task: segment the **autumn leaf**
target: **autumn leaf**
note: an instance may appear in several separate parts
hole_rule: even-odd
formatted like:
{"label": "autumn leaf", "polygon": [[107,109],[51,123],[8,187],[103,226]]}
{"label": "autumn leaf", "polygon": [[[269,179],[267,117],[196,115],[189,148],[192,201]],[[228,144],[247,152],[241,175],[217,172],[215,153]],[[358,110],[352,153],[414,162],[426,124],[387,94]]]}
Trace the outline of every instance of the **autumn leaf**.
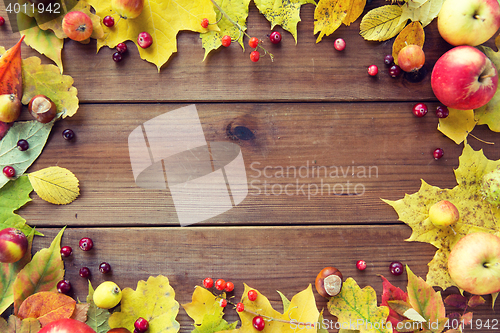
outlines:
{"label": "autumn leaf", "polygon": [[0,332],[5,333],[36,333],[42,328],[38,320],[34,318],[28,318],[22,320],[16,316],[13,315],[9,316],[7,323],[3,318],[0,321]]}
{"label": "autumn leaf", "polygon": [[[29,196],[33,189],[27,177],[20,177],[1,188],[0,189],[0,230],[10,227],[13,227],[21,230],[28,236],[33,230],[30,226],[26,224],[26,220],[14,212],[22,207],[32,199]],[[36,232],[37,235],[43,235],[42,233]],[[1,147],[1,140],[0,145]]]}
{"label": "autumn leaf", "polygon": [[[396,201],[382,200],[394,208],[398,215],[399,219],[411,227],[412,233],[408,241],[414,241],[425,242],[433,245],[438,249],[429,265],[429,271],[426,278],[427,283],[433,286],[437,286],[443,289],[456,285],[450,278],[447,268],[448,256],[453,246],[467,234],[481,231],[496,234],[500,227],[500,210],[482,199],[481,186],[481,179],[483,175],[497,168],[500,164],[500,160],[496,161],[487,160],[482,151],[475,151],[466,143],[459,159],[459,166],[455,171],[455,175],[458,185],[451,189],[443,189],[427,184],[423,179],[420,190],[416,193],[410,195],[406,194],[404,198]],[[429,207],[440,200],[447,200],[455,204],[460,213],[460,220],[450,228],[438,228],[431,223],[428,217]]]}
{"label": "autumn leaf", "polygon": [[444,303],[451,306],[461,309],[466,309],[467,307],[467,298],[462,295],[456,294],[451,294],[453,295],[449,295],[444,299]]}
{"label": "autumn leaf", "polygon": [[366,5],[367,0],[351,0],[349,10],[348,8],[347,14],[343,21],[343,23],[347,26],[354,22],[360,17],[363,12]]}
{"label": "autumn leaf", "polygon": [[36,318],[41,323],[42,327],[53,321],[60,319],[70,318],[75,310],[76,302],[74,299],[64,294],[57,292],[41,291],[43,292],[38,292],[26,298],[22,303],[17,314],[21,319],[30,318]]}
{"label": "autumn leaf", "polygon": [[[133,41],[138,47],[140,57],[156,65],[159,71],[177,49],[176,37],[179,31],[186,30],[198,32],[207,32],[200,24],[203,18],[207,18],[211,22],[216,22],[216,17],[213,4],[210,0],[191,1],[189,0],[169,1],[157,0],[146,0],[144,3],[144,8],[140,16],[134,19],[120,19],[118,15],[111,9],[111,2],[107,0],[89,0],[89,3],[96,9],[96,14],[102,18],[108,15],[112,16],[115,21],[115,25],[111,28],[104,27],[104,33],[103,37],[99,39],[97,44],[98,50],[103,46],[107,46],[113,48],[119,43],[129,40]],[[149,48],[145,49],[138,46],[137,41],[138,34],[144,31],[150,33],[154,42]]]}
{"label": "autumn leaf", "polygon": [[45,291],[57,291],[57,283],[64,278],[64,265],[60,253],[60,245],[62,236],[65,229],[64,227],[53,240],[49,248],[42,249],[35,254],[32,259],[19,273],[14,283],[14,313],[17,314],[20,306],[25,299],[38,292]]}
{"label": "autumn leaf", "polygon": [[148,333],[162,333],[177,332],[181,326],[175,319],[178,313],[179,305],[175,298],[175,294],[174,289],[170,286],[168,278],[160,275],[156,277],[149,277],[147,281],[140,280],[135,291],[130,288],[126,288],[122,290],[121,310],[112,314],[109,319],[109,326],[112,328],[124,327],[132,331],[134,330],[134,323],[137,318],[142,317],[146,319],[149,323],[149,328]]}
{"label": "autumn leaf", "polygon": [[482,296],[478,295],[473,295],[469,300],[467,304],[468,304],[469,307],[475,307],[486,303],[485,299]]}
{"label": "autumn leaf", "polygon": [[320,33],[317,38],[316,43],[320,42],[325,35],[328,36],[332,34],[342,23],[347,16],[349,7],[352,0],[319,0],[315,10],[314,17],[315,21],[314,24],[314,34]]}
{"label": "autumn leaf", "polygon": [[474,128],[477,122],[473,110],[458,110],[449,108],[449,113],[448,117],[439,119],[438,130],[452,140],[457,144],[461,143],[466,139],[468,135]]}
{"label": "autumn leaf", "polygon": [[79,193],[78,180],[72,172],[62,167],[55,166],[42,169],[38,171],[28,174],[28,177],[36,193],[44,200],[54,204],[68,204],[75,200]]}
{"label": "autumn leaf", "polygon": [[[10,264],[4,263],[0,263],[0,314],[2,314],[5,310],[11,306],[14,301],[14,296],[13,285],[16,278],[18,274],[21,270],[27,263],[31,261],[31,251],[34,234],[34,228],[27,236],[28,240],[28,247],[26,252],[24,256],[18,261],[14,263]],[[0,329],[0,332],[4,332],[4,331]],[[2,198],[0,195],[0,201]]]}
{"label": "autumn leaf", "polygon": [[283,29],[291,33],[297,44],[297,26],[300,21],[300,10],[301,6],[308,3],[315,4],[315,0],[254,0],[255,4],[259,10],[271,24],[271,30],[277,25],[281,26]]}
{"label": "autumn leaf", "polygon": [[58,38],[52,30],[43,30],[38,27],[36,20],[20,12],[17,16],[17,24],[23,28],[19,29],[22,36],[25,36],[24,42],[29,46],[53,61],[59,67],[61,74],[63,71],[63,67],[61,55],[62,47],[63,49],[64,40]]}
{"label": "autumn leaf", "polygon": [[70,318],[73,319],[86,323],[88,319],[88,312],[90,307],[90,303],[77,303],[74,311]]}
{"label": "autumn leaf", "polygon": [[[388,302],[391,301],[398,300],[402,301],[407,302],[408,298],[408,294],[399,288],[392,285],[385,277],[381,276],[383,283],[383,289],[381,306],[389,306]],[[388,321],[390,321],[393,327],[396,327],[398,323],[405,319],[400,315],[396,311],[389,307],[390,309],[388,317]]]}
{"label": "autumn leaf", "polygon": [[358,330],[362,333],[369,332],[392,333],[392,326],[386,324],[390,309],[386,306],[377,307],[377,298],[375,290],[371,286],[367,286],[361,289],[353,278],[349,277],[343,284],[340,294],[330,299],[328,303],[328,309],[331,314],[337,317],[341,327]]}
{"label": "autumn leaf", "polygon": [[403,29],[398,35],[394,41],[392,50],[392,54],[394,59],[395,64],[398,65],[398,61],[397,60],[399,52],[407,45],[419,45],[422,49],[424,44],[425,38],[425,34],[422,25],[418,22],[412,22]]}
{"label": "autumn leaf", "polygon": [[94,302],[93,299],[94,290],[89,279],[88,285],[89,283],[89,288],[88,295],[86,300],[89,307],[88,307],[86,324],[88,325],[98,333],[106,333],[110,328],[108,322],[110,315],[108,310],[97,307]]}
{"label": "autumn leaf", "polygon": [[401,17],[399,23],[406,23],[408,19],[414,22],[419,20],[423,27],[426,27],[433,19],[437,17],[444,1],[445,0],[427,0],[423,1],[419,0],[408,0],[402,7],[402,12]]}
{"label": "autumn leaf", "polygon": [[[223,317],[223,309],[218,302],[218,298],[205,288],[198,286],[196,286],[192,296],[192,303],[182,304],[182,306],[190,318],[191,317],[194,321],[194,325],[201,325],[203,321],[205,315],[213,315]],[[222,297],[226,297],[223,293]]]}
{"label": "autumn leaf", "polygon": [[4,52],[0,52],[0,94],[14,94],[21,98],[23,91],[23,87],[21,71],[22,66],[21,55],[21,44],[24,37],[21,36],[21,39],[11,48]]}
{"label": "autumn leaf", "polygon": [[399,22],[402,14],[402,10],[400,6],[396,5],[386,5],[384,6],[378,7],[371,10],[365,15],[361,21],[360,28],[360,34],[365,40],[378,41],[385,41],[397,35],[406,25],[406,21],[402,22]]}
{"label": "autumn leaf", "polygon": [[[51,131],[54,121],[44,124],[34,120],[31,121],[15,122],[6,135],[0,142],[0,169],[7,165],[10,165],[14,167],[17,175],[21,176],[31,165],[38,157],[41,153]],[[17,143],[19,139],[24,139],[28,141],[30,149],[26,151],[20,151],[17,147]],[[0,188],[4,186],[8,183],[12,183],[11,179],[7,178],[3,173],[0,176]]]}

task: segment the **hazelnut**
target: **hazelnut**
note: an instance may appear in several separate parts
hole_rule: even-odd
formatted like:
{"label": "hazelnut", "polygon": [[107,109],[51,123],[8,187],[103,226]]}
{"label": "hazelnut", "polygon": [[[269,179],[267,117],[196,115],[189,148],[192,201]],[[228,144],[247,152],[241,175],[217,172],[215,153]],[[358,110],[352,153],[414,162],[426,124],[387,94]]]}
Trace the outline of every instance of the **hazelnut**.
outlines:
{"label": "hazelnut", "polygon": [[340,293],[342,286],[342,281],[343,277],[340,271],[333,267],[326,267],[320,271],[320,272],[317,276],[315,282],[315,286],[318,293],[325,298],[329,298],[337,295]]}
{"label": "hazelnut", "polygon": [[55,103],[51,99],[46,96],[42,95],[36,95],[29,101],[28,109],[31,115],[38,121],[45,124],[53,120],[56,115],[57,109]]}

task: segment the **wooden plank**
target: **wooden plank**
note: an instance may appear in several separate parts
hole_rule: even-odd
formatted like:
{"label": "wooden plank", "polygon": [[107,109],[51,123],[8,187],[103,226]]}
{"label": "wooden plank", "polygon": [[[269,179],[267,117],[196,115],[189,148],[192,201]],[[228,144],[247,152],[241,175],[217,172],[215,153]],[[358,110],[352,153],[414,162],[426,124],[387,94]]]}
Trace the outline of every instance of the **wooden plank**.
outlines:
{"label": "wooden plank", "polygon": [[[422,178],[429,184],[449,189],[456,185],[453,170],[463,149],[437,131],[437,118],[432,112],[437,104],[429,103],[430,114],[423,118],[416,118],[411,114],[412,103],[376,103],[234,104],[196,104],[204,135],[208,142],[229,142],[239,146],[244,160],[249,193],[245,200],[235,208],[203,222],[208,225],[282,225],[347,223],[352,224],[395,223],[397,216],[392,208],[382,202],[380,198],[396,200],[419,189]],[[33,171],[55,165],[67,168],[75,173],[81,184],[81,196],[68,206],[54,206],[33,195],[33,201],[21,210],[20,214],[32,224],[40,227],[71,225],[96,226],[180,225],[169,190],[155,190],[139,188],[134,182],[128,147],[128,137],[133,130],[148,120],[183,106],[175,104],[150,104],[114,105],[83,105],[75,117],[57,122],[41,156],[29,170]],[[488,145],[471,138],[470,142],[475,150],[484,149],[486,156],[493,160],[500,158],[496,145]],[[473,133],[479,138],[499,144],[499,138],[484,126],[479,126]],[[72,128],[76,133],[76,140],[72,142],[64,141],[60,133],[66,128]],[[436,162],[430,153],[437,147],[444,149],[446,155]],[[241,128],[247,128],[253,137],[248,140],[239,139],[242,135]],[[192,138],[188,136],[181,139],[189,142]]]}
{"label": "wooden plank", "polygon": [[[425,28],[426,38],[424,49],[426,53],[428,74],[421,83],[412,83],[402,78],[392,80],[383,61],[385,55],[392,53],[392,40],[385,42],[367,42],[359,34],[359,19],[349,27],[344,26],[318,44],[314,34],[314,5],[303,5],[301,12],[302,21],[298,24],[298,42],[288,33],[276,28],[284,34],[281,45],[265,44],[276,57],[272,64],[269,57],[263,57],[257,64],[249,61],[249,47],[244,52],[235,44],[228,48],[215,51],[203,62],[204,51],[198,33],[182,32],[178,35],[178,52],[173,56],[159,74],[155,65],[142,61],[134,44],[128,41],[129,50],[123,61],[117,64],[112,59],[113,50],[105,47],[97,52],[95,40],[85,46],[69,40],[64,43],[63,58],[65,73],[72,76],[79,91],[79,98],[84,102],[154,102],[158,101],[183,102],[256,101],[418,101],[435,99],[430,86],[430,72],[437,59],[450,47],[439,35],[435,21]],[[263,39],[270,33],[269,23],[252,3],[248,21],[248,33]],[[1,33],[3,46],[9,47],[17,41],[19,34],[9,34],[7,30]],[[343,37],[348,45],[344,51],[338,52],[333,47],[333,40]],[[378,65],[380,72],[376,79],[367,75],[367,67],[373,64]],[[365,7],[364,13],[371,9],[386,4],[384,0],[375,0]],[[24,57],[39,54],[25,45],[22,49]],[[0,15],[5,16],[4,6],[0,3]],[[488,45],[494,45],[492,39]]]}
{"label": "wooden plank", "polygon": [[[428,270],[426,264],[433,258],[435,248],[428,244],[414,242],[408,243],[403,240],[410,236],[410,229],[405,226],[343,226],[337,227],[325,226],[309,227],[197,227],[173,228],[67,228],[61,244],[73,247],[73,256],[64,259],[67,279],[72,283],[75,297],[84,300],[87,294],[88,285],[86,280],[78,276],[78,269],[85,266],[91,269],[91,281],[94,287],[106,280],[112,280],[122,288],[129,287],[135,289],[139,280],[147,280],[148,276],[166,275],[176,292],[176,300],[182,304],[190,302],[194,286],[200,285],[205,277],[220,278],[232,281],[235,285],[234,296],[239,299],[243,290],[243,282],[257,289],[269,298],[274,308],[281,312],[280,298],[276,291],[281,291],[289,298],[313,283],[317,274],[325,266],[333,266],[341,270],[344,278],[353,277],[362,288],[369,285],[375,289],[380,304],[382,291],[382,284],[379,275],[383,275],[396,286],[406,289],[407,280],[406,275],[392,276],[387,268],[393,260],[408,264],[416,275],[425,278]],[[46,237],[35,237],[34,251],[48,246],[59,229],[41,228]],[[492,319],[491,298],[486,296],[488,304],[474,309],[474,319]],[[192,321],[181,308],[177,319],[181,325],[181,332],[191,332]],[[78,249],[78,241],[83,237],[92,237],[95,247],[87,253]],[[98,264],[107,261],[112,267],[112,273],[106,276],[98,272]],[[355,264],[358,259],[366,260],[368,267],[365,271],[357,271]],[[314,291],[318,309],[326,308],[326,301]],[[237,320],[236,312],[228,308],[226,320]],[[453,287],[443,294],[458,292]],[[335,320],[333,316],[326,314],[326,319]]]}

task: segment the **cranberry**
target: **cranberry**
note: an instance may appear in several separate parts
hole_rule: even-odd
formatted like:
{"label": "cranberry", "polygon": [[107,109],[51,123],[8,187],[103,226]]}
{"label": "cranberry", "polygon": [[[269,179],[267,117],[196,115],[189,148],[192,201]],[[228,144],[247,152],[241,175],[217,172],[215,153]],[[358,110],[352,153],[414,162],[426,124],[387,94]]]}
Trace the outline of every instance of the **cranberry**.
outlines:
{"label": "cranberry", "polygon": [[72,140],[75,136],[75,134],[73,130],[69,129],[65,129],[62,133],[63,138],[66,140]]}
{"label": "cranberry", "polygon": [[422,103],[418,103],[414,105],[412,111],[415,116],[420,118],[421,117],[425,116],[428,110],[426,104]]}
{"label": "cranberry", "polygon": [[4,18],[0,16],[0,26],[3,26],[5,23],[5,19]]}
{"label": "cranberry", "polygon": [[384,64],[388,66],[392,65],[394,61],[394,59],[392,55],[389,54],[384,57]]}
{"label": "cranberry", "polygon": [[439,148],[436,148],[433,152],[433,156],[435,160],[438,160],[443,157],[444,153],[443,149]]}
{"label": "cranberry", "polygon": [[113,17],[108,15],[109,16],[104,17],[103,19],[103,23],[106,27],[110,27],[109,28],[114,26],[115,22]]}
{"label": "cranberry", "polygon": [[20,151],[25,151],[29,148],[29,144],[27,140],[23,139],[21,139],[17,142],[17,146]]}
{"label": "cranberry", "polygon": [[128,49],[126,44],[122,42],[122,43],[117,44],[116,47],[116,51],[120,53],[123,53],[127,51],[127,49]]}
{"label": "cranberry", "polygon": [[402,71],[401,71],[400,67],[396,65],[392,65],[389,69],[389,74],[392,78],[396,78],[400,76]]}
{"label": "cranberry", "polygon": [[443,105],[439,105],[436,110],[436,114],[438,118],[444,118],[448,117],[449,113],[449,111],[447,107]]}
{"label": "cranberry", "polygon": [[255,316],[252,321],[253,326],[257,331],[261,331],[264,330],[265,326],[265,322],[263,318],[260,316]]}
{"label": "cranberry", "polygon": [[139,33],[137,41],[138,45],[142,48],[147,48],[151,46],[153,42],[152,36],[147,32],[143,32]]}
{"label": "cranberry", "polygon": [[71,290],[71,283],[67,280],[62,280],[57,283],[57,289],[59,293],[66,294]]}
{"label": "cranberry", "polygon": [[87,267],[82,267],[81,269],[80,267],[79,274],[82,278],[86,278],[90,276],[90,269]]}
{"label": "cranberry", "polygon": [[389,267],[390,269],[391,274],[398,276],[402,274],[404,270],[404,267],[402,263],[400,262],[392,262]]}
{"label": "cranberry", "polygon": [[271,42],[271,43],[275,44],[279,44],[282,38],[281,34],[279,32],[275,31],[271,33],[269,37]]}
{"label": "cranberry", "polygon": [[112,57],[113,59],[113,61],[118,62],[120,62],[122,59],[122,54],[119,52],[115,52]]}
{"label": "cranberry", "polygon": [[368,74],[371,76],[376,76],[378,73],[378,67],[376,65],[372,65],[368,67]]}
{"label": "cranberry", "polygon": [[147,320],[141,317],[139,317],[134,323],[135,331],[136,329],[139,333],[143,333],[147,331],[149,327],[149,324]]}
{"label": "cranberry", "polygon": [[83,237],[79,242],[79,246],[83,251],[87,251],[91,250],[93,246],[93,240],[87,237]]}
{"label": "cranberry", "polygon": [[99,266],[99,271],[104,274],[106,274],[110,272],[111,271],[111,267],[109,263],[105,262],[102,262]]}
{"label": "cranberry", "polygon": [[366,262],[363,260],[359,260],[358,262],[357,260],[356,266],[358,270],[365,270],[367,266]]}
{"label": "cranberry", "polygon": [[335,40],[334,44],[334,48],[339,51],[340,51],[344,50],[346,46],[346,42],[341,38],[339,38]]}
{"label": "cranberry", "polygon": [[72,248],[69,246],[65,246],[61,248],[60,252],[63,257],[69,257],[72,253]]}
{"label": "cranberry", "polygon": [[6,177],[11,178],[13,178],[14,177],[16,173],[14,168],[11,166],[5,166],[3,169],[3,173]]}

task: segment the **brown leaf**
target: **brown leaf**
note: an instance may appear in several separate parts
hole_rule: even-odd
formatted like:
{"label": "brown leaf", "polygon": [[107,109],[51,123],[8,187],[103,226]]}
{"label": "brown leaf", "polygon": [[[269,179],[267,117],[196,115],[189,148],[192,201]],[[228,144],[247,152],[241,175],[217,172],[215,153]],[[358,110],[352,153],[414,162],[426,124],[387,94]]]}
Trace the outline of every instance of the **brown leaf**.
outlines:
{"label": "brown leaf", "polygon": [[478,295],[475,295],[471,297],[468,302],[468,306],[473,307],[484,304],[486,302],[484,298],[483,297]]}
{"label": "brown leaf", "polygon": [[467,307],[467,301],[466,297],[463,296],[458,294],[451,294],[444,299],[445,304],[452,306],[457,308],[464,309]]}
{"label": "brown leaf", "polygon": [[0,95],[5,94],[16,94],[20,100],[22,97],[22,81],[21,48],[21,44],[25,36],[22,36],[16,45],[6,51],[0,58]]}
{"label": "brown leaf", "polygon": [[55,292],[39,292],[30,296],[24,300],[19,309],[18,316],[23,319],[26,318],[36,318],[41,322],[42,327],[51,322],[60,319],[71,317],[75,309],[76,301],[66,295]]}
{"label": "brown leaf", "polygon": [[86,322],[87,320],[87,315],[90,305],[89,303],[77,303],[76,306],[71,318],[82,322]]}
{"label": "brown leaf", "polygon": [[469,325],[472,321],[473,317],[473,313],[472,312],[468,312],[461,316],[461,321],[465,327],[465,325]]}
{"label": "brown leaf", "polygon": [[405,46],[410,45],[417,45],[422,48],[424,44],[425,38],[425,34],[422,26],[420,22],[416,21],[406,26],[399,34],[396,38],[393,44],[392,56],[393,54],[395,64],[398,65],[397,58],[399,53]]}

